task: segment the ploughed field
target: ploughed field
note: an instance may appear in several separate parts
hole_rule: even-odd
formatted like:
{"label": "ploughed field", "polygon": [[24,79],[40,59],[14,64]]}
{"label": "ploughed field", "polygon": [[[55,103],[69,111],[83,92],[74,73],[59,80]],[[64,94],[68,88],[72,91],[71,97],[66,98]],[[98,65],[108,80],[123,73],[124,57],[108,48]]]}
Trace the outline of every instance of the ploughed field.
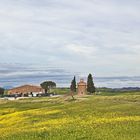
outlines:
{"label": "ploughed field", "polygon": [[69,96],[53,97],[47,97],[33,98],[20,100],[10,101],[0,100],[0,140],[140,140],[140,92],[132,93],[112,94],[106,94],[81,97],[75,96],[75,101]]}

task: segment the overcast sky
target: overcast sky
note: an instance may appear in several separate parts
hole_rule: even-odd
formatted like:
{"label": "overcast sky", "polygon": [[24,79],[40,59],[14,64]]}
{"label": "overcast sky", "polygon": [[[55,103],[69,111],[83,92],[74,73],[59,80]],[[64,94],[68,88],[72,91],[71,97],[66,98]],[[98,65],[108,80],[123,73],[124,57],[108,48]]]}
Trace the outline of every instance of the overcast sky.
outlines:
{"label": "overcast sky", "polygon": [[83,75],[90,72],[97,76],[140,76],[140,0],[74,0],[76,1],[68,0],[0,0],[0,62],[1,68],[0,75],[10,73],[4,70],[10,69],[16,70],[16,65],[23,65],[26,67],[33,65],[39,68],[43,66],[47,67],[57,67],[73,72],[79,72]]}

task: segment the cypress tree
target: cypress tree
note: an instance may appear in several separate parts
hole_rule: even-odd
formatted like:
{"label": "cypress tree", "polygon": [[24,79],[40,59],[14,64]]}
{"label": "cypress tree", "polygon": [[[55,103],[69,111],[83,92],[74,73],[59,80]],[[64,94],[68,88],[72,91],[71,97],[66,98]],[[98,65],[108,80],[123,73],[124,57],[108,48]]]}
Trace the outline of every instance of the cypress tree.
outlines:
{"label": "cypress tree", "polygon": [[93,82],[93,78],[91,74],[88,75],[87,84],[87,92],[89,92],[91,94],[95,93],[95,87]]}
{"label": "cypress tree", "polygon": [[71,91],[76,92],[76,80],[75,75],[71,83],[71,88],[70,86],[71,90]]}
{"label": "cypress tree", "polygon": [[76,77],[74,75],[73,84],[74,88],[74,92],[76,92]]}

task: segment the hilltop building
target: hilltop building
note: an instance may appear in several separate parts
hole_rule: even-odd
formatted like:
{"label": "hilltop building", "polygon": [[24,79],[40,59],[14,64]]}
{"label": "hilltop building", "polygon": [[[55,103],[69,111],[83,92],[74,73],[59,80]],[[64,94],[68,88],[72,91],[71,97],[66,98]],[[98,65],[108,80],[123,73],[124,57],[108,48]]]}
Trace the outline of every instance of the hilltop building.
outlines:
{"label": "hilltop building", "polygon": [[40,86],[28,85],[25,85],[18,87],[8,90],[8,94],[20,94],[21,96],[28,95],[26,96],[31,95],[33,96],[34,94],[34,96],[38,94],[43,94],[44,92],[44,88],[43,90]]}
{"label": "hilltop building", "polygon": [[83,79],[82,78],[78,84],[77,83],[78,91],[78,95],[85,95],[86,93],[87,86],[86,81],[85,83]]}

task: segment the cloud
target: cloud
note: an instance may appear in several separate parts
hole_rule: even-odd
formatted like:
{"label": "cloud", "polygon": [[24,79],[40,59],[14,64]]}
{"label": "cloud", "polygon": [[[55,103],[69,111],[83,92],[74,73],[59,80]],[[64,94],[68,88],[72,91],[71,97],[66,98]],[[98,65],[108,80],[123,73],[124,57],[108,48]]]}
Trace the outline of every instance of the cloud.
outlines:
{"label": "cloud", "polygon": [[79,45],[73,44],[67,44],[69,45],[65,46],[67,50],[71,52],[72,53],[74,53],[74,55],[78,55],[82,57],[85,56],[83,57],[88,57],[93,55],[96,54],[97,51],[95,47],[93,45],[92,47]]}
{"label": "cloud", "polygon": [[[140,2],[136,0],[131,1],[129,0],[105,0],[107,1],[101,0],[76,0],[74,3],[69,0],[39,0],[41,1],[35,0],[6,0],[4,1],[0,0],[1,5],[0,6],[0,50],[0,65],[7,62],[8,64],[15,63],[26,64],[26,68],[33,64],[40,67],[44,65],[50,67],[61,67],[72,72],[79,72],[83,73],[94,72],[97,76],[132,75],[139,75],[140,68],[139,64],[140,54],[139,47],[140,49],[140,42],[139,38],[140,34]],[[1,77],[6,72],[3,69]],[[17,74],[16,68],[13,73]]]}
{"label": "cloud", "polygon": [[[31,64],[30,66],[26,67],[26,64],[2,64],[0,65],[4,67],[0,67],[0,86],[18,86],[24,84],[35,84],[39,85],[42,81],[48,80],[52,80],[56,82],[57,84],[57,86],[69,86],[69,80],[70,82],[73,77],[73,74],[66,70],[58,67],[39,66],[33,65]],[[66,81],[68,82],[65,82]]]}

